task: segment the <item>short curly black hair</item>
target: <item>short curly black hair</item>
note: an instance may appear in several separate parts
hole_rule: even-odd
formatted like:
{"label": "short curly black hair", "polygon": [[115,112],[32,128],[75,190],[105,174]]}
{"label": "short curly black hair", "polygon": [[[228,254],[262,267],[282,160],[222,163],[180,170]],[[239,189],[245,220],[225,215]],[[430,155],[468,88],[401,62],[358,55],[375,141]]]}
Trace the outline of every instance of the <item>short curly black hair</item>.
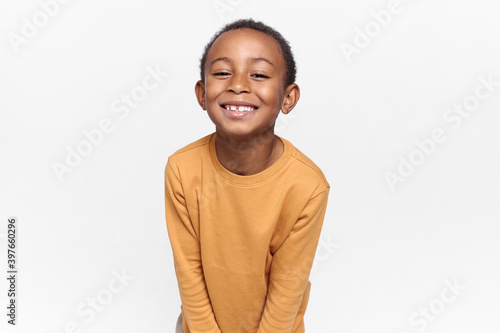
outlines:
{"label": "short curly black hair", "polygon": [[213,44],[219,36],[226,32],[233,30],[247,28],[262,32],[273,38],[279,44],[286,67],[285,87],[295,82],[297,69],[292,51],[289,42],[277,31],[273,28],[259,21],[256,21],[252,19],[240,19],[224,26],[216,33],[205,47],[204,52],[200,60],[200,74],[201,80],[204,84],[205,65],[208,53]]}

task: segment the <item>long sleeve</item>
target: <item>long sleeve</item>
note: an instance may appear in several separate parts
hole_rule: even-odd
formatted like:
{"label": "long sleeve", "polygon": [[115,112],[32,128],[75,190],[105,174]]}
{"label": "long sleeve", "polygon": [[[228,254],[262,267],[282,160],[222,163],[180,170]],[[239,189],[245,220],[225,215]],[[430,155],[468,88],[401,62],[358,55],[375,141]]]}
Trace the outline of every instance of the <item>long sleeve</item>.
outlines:
{"label": "long sleeve", "polygon": [[165,170],[165,200],[166,220],[169,237],[171,244],[174,258],[174,262],[182,305],[183,313],[187,321],[188,326],[191,333],[219,333],[221,332],[215,318],[205,282],[201,261],[199,240],[189,216],[182,185],[169,160]]}
{"label": "long sleeve", "polygon": [[325,190],[311,198],[286,239],[273,256],[270,273],[268,292],[265,306],[257,333],[291,333],[300,306],[309,283],[308,279],[317,247],[325,214],[329,190],[328,186]]}

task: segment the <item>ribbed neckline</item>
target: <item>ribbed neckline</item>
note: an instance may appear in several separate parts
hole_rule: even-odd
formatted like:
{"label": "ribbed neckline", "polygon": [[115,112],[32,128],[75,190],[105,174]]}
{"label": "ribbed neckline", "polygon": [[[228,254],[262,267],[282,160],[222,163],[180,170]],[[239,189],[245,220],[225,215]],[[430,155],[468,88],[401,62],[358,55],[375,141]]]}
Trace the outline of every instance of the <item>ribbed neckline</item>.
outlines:
{"label": "ribbed neckline", "polygon": [[216,154],[216,147],[215,143],[216,139],[216,134],[215,132],[210,136],[209,143],[209,150],[212,162],[212,164],[221,177],[232,183],[242,185],[255,185],[267,181],[278,173],[285,166],[291,161],[291,157],[295,154],[293,147],[290,142],[276,135],[283,143],[284,147],[284,151],[278,160],[266,169],[256,174],[244,176],[236,174],[226,169],[219,161]]}

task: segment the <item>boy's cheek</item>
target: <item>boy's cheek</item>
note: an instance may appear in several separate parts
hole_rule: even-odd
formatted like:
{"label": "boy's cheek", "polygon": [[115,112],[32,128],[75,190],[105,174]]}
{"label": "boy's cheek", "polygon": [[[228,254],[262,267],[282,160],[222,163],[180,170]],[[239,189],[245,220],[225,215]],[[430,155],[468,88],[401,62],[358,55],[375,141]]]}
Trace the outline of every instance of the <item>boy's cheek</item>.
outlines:
{"label": "boy's cheek", "polygon": [[207,97],[216,95],[225,90],[225,86],[224,81],[215,79],[207,79],[205,86],[205,93]]}

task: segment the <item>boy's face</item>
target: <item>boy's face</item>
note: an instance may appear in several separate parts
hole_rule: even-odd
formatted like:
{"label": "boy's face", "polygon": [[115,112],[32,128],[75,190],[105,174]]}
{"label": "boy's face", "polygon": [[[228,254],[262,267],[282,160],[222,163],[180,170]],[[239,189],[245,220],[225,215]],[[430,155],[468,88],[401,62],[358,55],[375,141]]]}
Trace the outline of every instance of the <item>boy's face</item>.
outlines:
{"label": "boy's face", "polygon": [[240,139],[260,134],[267,130],[274,130],[274,124],[280,110],[287,114],[295,105],[299,96],[299,90],[296,84],[285,87],[286,66],[281,54],[279,44],[271,37],[261,32],[250,29],[237,29],[222,34],[214,43],[208,53],[205,65],[205,83],[198,81],[195,88],[198,101],[214,123],[218,133]]}

